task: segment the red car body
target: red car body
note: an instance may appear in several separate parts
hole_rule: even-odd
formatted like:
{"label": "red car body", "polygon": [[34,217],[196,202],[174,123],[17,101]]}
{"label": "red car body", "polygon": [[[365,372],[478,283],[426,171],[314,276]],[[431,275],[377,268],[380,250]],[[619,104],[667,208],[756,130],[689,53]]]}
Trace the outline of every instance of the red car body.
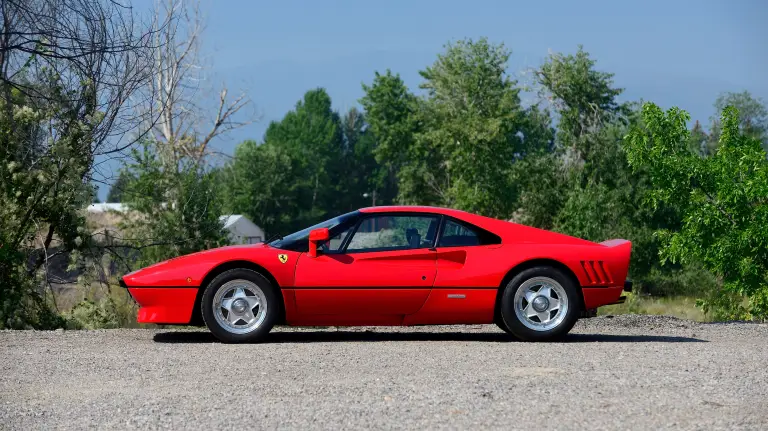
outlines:
{"label": "red car body", "polygon": [[124,276],[121,281],[139,305],[138,322],[162,324],[199,324],[200,302],[203,290],[216,275],[233,268],[246,268],[259,272],[278,287],[282,295],[282,324],[301,326],[410,325],[439,324],[493,324],[498,305],[500,288],[517,273],[527,268],[543,264],[556,267],[570,276],[581,288],[582,310],[593,310],[600,306],[621,302],[621,293],[625,290],[632,243],[623,239],[596,243],[548,231],[450,209],[430,207],[396,206],[359,209],[361,216],[384,213],[423,213],[452,218],[495,234],[501,239],[500,244],[472,246],[435,247],[422,249],[339,254],[323,254],[313,257],[308,253],[280,249],[264,244],[229,246],[182,256],[147,267]]}

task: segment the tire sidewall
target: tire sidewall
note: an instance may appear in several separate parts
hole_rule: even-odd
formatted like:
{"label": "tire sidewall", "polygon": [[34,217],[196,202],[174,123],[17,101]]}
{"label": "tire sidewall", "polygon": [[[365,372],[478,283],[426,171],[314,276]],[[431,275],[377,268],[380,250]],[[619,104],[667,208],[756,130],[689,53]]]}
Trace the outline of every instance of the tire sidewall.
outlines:
{"label": "tire sidewall", "polygon": [[[265,277],[257,272],[246,269],[232,269],[224,272],[215,277],[206,287],[202,297],[201,309],[204,322],[212,334],[218,339],[223,342],[229,343],[262,341],[272,328],[276,322],[280,306],[276,289]],[[258,328],[246,334],[237,334],[229,332],[218,323],[213,314],[213,300],[218,290],[227,282],[238,279],[250,281],[256,284],[263,292],[267,300],[267,314],[264,320]]]}
{"label": "tire sidewall", "polygon": [[[505,286],[500,305],[502,322],[514,336],[524,341],[543,341],[561,338],[570,331],[580,315],[581,301],[577,285],[561,271],[555,268],[542,266],[524,270],[518,274]],[[561,285],[566,293],[568,301],[568,309],[562,322],[556,327],[547,331],[537,331],[529,328],[522,323],[517,316],[514,309],[514,302],[516,293],[524,282],[535,277],[548,277],[553,279]]]}

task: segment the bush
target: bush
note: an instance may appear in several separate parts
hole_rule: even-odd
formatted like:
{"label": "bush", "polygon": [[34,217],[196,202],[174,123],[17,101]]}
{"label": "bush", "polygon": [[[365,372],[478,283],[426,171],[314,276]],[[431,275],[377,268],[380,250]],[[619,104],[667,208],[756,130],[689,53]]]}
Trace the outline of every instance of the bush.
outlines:
{"label": "bush", "polygon": [[704,309],[720,318],[768,320],[768,197],[768,159],[758,140],[743,133],[740,128],[738,112],[730,106],[723,111],[719,145],[714,155],[705,158],[690,150],[690,133],[687,128],[688,114],[676,108],[663,112],[657,105],[647,104],[643,108],[643,125],[633,127],[625,141],[629,161],[634,169],[647,171],[651,182],[650,204],[654,209],[664,205],[676,205],[682,222],[678,229],[659,229],[656,233],[662,244],[661,257],[663,261],[686,264],[700,264],[722,279],[722,288],[700,302]]}
{"label": "bush", "polygon": [[137,306],[124,288],[110,288],[106,290],[100,289],[93,290],[87,293],[86,298],[77,304],[69,311],[63,314],[68,329],[105,329],[131,327],[141,327],[136,321]]}

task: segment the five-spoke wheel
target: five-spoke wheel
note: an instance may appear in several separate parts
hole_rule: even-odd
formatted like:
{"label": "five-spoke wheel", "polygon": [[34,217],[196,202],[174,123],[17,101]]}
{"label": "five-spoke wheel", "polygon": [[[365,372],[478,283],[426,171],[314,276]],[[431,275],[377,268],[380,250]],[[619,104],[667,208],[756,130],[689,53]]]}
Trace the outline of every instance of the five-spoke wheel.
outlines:
{"label": "five-spoke wheel", "polygon": [[268,310],[268,304],[264,293],[256,284],[248,280],[236,279],[226,283],[219,288],[214,297],[214,316],[218,324],[236,334],[244,334],[252,331],[265,321]]}
{"label": "five-spoke wheel", "polygon": [[500,326],[520,339],[525,340],[543,340],[552,339],[566,334],[573,326],[578,318],[580,306],[580,299],[574,282],[555,267],[535,267],[523,271],[515,276],[507,285],[502,295]]}
{"label": "five-spoke wheel", "polygon": [[231,342],[257,341],[261,339],[270,331],[276,320],[278,307],[275,291],[271,283],[260,274],[251,270],[241,269],[235,269],[224,272],[213,279],[206,289],[202,299],[202,309],[204,321],[213,334],[222,341]]}

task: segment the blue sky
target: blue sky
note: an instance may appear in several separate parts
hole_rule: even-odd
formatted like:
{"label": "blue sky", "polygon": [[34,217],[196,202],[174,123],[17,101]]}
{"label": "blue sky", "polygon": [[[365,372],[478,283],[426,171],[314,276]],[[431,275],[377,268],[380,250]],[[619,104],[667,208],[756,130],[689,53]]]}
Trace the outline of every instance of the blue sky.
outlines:
{"label": "blue sky", "polygon": [[[420,79],[417,71],[432,63],[447,41],[487,36],[493,42],[503,42],[512,52],[509,71],[525,80],[522,71],[539,65],[550,51],[573,53],[580,43],[597,61],[599,70],[615,73],[615,84],[626,89],[623,100],[650,100],[665,107],[678,106],[706,124],[713,113],[712,104],[720,92],[747,90],[768,101],[768,0],[755,0],[537,1],[444,0],[336,1],[296,1],[203,0],[201,6],[207,20],[203,51],[212,68],[211,83],[226,82],[232,90],[246,89],[262,119],[216,143],[216,147],[229,154],[242,139],[260,139],[270,120],[280,119],[310,88],[326,87],[337,109],[344,110],[356,105],[362,94],[361,83],[371,82],[374,72],[389,69],[401,74],[409,88],[417,89]],[[133,3],[137,11],[151,7],[152,0],[139,0]],[[106,187],[102,187],[100,198],[106,196]]]}

